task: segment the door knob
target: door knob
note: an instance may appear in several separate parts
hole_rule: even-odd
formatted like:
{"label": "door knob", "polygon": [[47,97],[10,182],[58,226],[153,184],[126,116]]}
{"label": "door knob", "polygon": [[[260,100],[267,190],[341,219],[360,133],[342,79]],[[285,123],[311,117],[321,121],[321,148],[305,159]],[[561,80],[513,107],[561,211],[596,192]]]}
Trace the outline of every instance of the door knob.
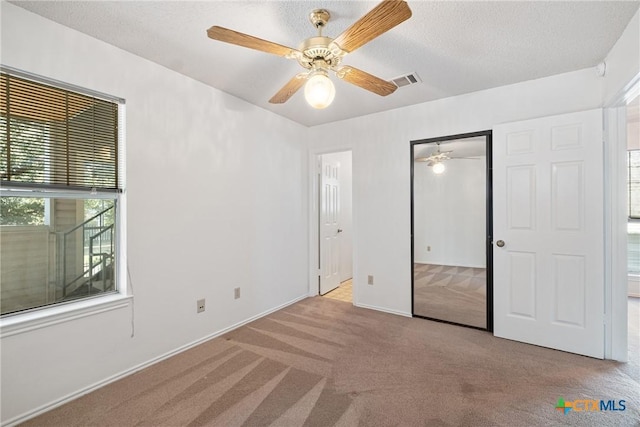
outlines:
{"label": "door knob", "polygon": [[340,233],[344,231],[341,229],[337,229],[337,233]]}
{"label": "door knob", "polygon": [[505,242],[502,240],[498,240],[496,243],[497,246],[499,247],[503,247],[505,246]]}

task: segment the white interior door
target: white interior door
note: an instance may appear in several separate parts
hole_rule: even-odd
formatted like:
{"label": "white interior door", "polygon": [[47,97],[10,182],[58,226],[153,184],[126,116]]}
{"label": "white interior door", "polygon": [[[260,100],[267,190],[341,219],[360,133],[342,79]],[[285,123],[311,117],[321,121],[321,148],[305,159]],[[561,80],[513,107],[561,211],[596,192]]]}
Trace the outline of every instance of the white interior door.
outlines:
{"label": "white interior door", "polygon": [[339,172],[339,163],[335,161],[329,161],[322,155],[321,166],[320,216],[320,265],[321,269],[320,288],[320,294],[323,295],[337,287],[340,282],[340,248],[339,244],[340,232],[338,220],[340,212],[340,189],[338,176]]}
{"label": "white interior door", "polygon": [[604,357],[604,304],[603,161],[602,110],[594,110],[495,126],[493,131],[494,265],[494,335],[501,337],[599,358]]}

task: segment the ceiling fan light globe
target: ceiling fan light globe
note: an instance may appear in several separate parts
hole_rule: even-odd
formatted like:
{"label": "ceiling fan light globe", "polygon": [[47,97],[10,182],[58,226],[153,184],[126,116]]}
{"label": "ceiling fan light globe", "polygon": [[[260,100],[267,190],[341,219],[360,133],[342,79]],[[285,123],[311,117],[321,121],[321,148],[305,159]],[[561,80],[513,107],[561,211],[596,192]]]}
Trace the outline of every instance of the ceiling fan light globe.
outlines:
{"label": "ceiling fan light globe", "polygon": [[323,109],[331,104],[335,96],[335,87],[332,81],[324,74],[315,74],[309,78],[305,86],[304,93],[307,103],[312,107],[318,109]]}
{"label": "ceiling fan light globe", "polygon": [[432,168],[433,168],[433,172],[436,174],[441,174],[445,171],[446,167],[445,166],[442,162],[437,162],[439,163],[435,163]]}

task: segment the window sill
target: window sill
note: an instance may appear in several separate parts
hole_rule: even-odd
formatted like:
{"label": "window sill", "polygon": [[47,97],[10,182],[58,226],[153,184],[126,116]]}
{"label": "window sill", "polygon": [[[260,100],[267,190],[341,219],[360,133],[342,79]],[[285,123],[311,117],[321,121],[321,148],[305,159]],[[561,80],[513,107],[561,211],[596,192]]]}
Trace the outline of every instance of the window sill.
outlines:
{"label": "window sill", "polygon": [[108,296],[61,305],[49,307],[30,312],[8,316],[0,320],[0,339],[32,331],[38,329],[114,310],[129,307],[134,296],[130,296],[119,294],[108,295]]}

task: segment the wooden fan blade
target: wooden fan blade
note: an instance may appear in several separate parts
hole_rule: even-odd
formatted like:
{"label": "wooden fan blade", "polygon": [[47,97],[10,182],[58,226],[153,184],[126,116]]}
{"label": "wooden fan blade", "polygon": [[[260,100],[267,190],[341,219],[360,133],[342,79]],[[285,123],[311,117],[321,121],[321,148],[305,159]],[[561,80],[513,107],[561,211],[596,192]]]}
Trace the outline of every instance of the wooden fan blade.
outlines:
{"label": "wooden fan blade", "polygon": [[274,104],[279,104],[284,103],[297,91],[303,86],[307,79],[308,73],[304,72],[296,75],[283,86],[268,102]]}
{"label": "wooden fan blade", "polygon": [[242,33],[218,26],[213,26],[207,30],[208,37],[212,38],[212,39],[249,48],[276,55],[286,57],[291,55],[297,50],[272,42],[268,41]]}
{"label": "wooden fan blade", "polygon": [[363,71],[350,66],[343,66],[335,73],[338,77],[348,82],[382,96],[387,96],[394,92],[398,88],[395,84],[384,80]]}
{"label": "wooden fan blade", "polygon": [[385,0],[353,24],[332,42],[336,44],[344,51],[348,53],[353,51],[411,17],[412,13],[407,3],[402,0]]}
{"label": "wooden fan blade", "polygon": [[418,158],[414,160],[417,162],[427,163],[426,164],[426,166],[432,166],[436,163],[431,159],[427,158]]}
{"label": "wooden fan blade", "polygon": [[436,162],[433,158],[429,157],[419,157],[421,158],[416,158],[415,161],[418,162],[426,163],[428,167],[429,166],[433,166]]}

